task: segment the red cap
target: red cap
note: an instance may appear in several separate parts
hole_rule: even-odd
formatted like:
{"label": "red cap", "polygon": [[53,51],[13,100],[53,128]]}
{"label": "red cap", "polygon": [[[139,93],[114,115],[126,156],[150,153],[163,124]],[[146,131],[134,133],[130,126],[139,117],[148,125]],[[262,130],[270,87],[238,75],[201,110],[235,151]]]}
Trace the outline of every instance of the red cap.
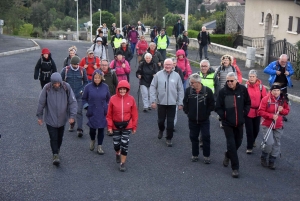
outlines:
{"label": "red cap", "polygon": [[42,50],[42,54],[50,54],[50,52],[48,48],[43,48]]}

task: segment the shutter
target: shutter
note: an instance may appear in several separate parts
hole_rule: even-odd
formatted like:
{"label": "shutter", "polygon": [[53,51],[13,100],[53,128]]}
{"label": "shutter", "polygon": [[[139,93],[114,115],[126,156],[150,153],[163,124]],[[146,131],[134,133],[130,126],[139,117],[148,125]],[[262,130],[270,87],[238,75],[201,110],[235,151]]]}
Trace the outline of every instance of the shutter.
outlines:
{"label": "shutter", "polygon": [[292,31],[293,17],[291,16],[289,16],[289,22],[288,27],[288,31]]}
{"label": "shutter", "polygon": [[297,32],[299,35],[300,33],[300,18],[298,18]]}

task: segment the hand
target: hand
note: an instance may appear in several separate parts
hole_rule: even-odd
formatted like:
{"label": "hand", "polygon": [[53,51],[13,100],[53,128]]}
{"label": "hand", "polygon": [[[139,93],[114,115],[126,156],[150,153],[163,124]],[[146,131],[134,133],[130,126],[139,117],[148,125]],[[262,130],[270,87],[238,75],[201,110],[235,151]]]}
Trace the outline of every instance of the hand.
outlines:
{"label": "hand", "polygon": [[161,66],[161,62],[158,62],[158,66]]}
{"label": "hand", "polygon": [[198,43],[200,44],[201,42],[199,39]]}
{"label": "hand", "polygon": [[93,66],[95,70],[96,68],[97,70],[97,65],[96,64]]}
{"label": "hand", "polygon": [[43,120],[42,119],[38,119],[38,124],[41,125],[43,124]]}
{"label": "hand", "polygon": [[88,64],[86,64],[85,63],[84,68],[87,68],[88,66]]}
{"label": "hand", "polygon": [[274,114],[273,116],[273,120],[275,120],[276,121],[278,117],[278,115]]}
{"label": "hand", "polygon": [[70,124],[74,123],[75,120],[72,118],[70,118],[69,121]]}
{"label": "hand", "polygon": [[286,70],[284,74],[287,76],[289,75],[289,72],[287,71]]}
{"label": "hand", "polygon": [[283,109],[283,107],[281,106],[280,107],[279,105],[278,110],[280,113]]}
{"label": "hand", "polygon": [[132,134],[135,134],[136,132],[136,130],[132,130]]}
{"label": "hand", "polygon": [[152,103],[151,106],[153,109],[156,109],[157,106],[156,103]]}
{"label": "hand", "polygon": [[125,68],[126,67],[124,62],[122,65],[122,68]]}
{"label": "hand", "polygon": [[140,48],[136,47],[137,50]]}
{"label": "hand", "polygon": [[186,43],[186,47],[187,46],[190,44]]}
{"label": "hand", "polygon": [[108,131],[111,135],[113,133],[112,129],[108,129]]}
{"label": "hand", "polygon": [[183,108],[182,104],[181,106],[180,104],[178,107],[178,110],[182,110]]}
{"label": "hand", "polygon": [[185,42],[182,43],[185,44]]}
{"label": "hand", "polygon": [[138,79],[141,79],[141,75],[138,75]]}
{"label": "hand", "polygon": [[276,74],[279,75],[281,74],[281,71],[276,71]]}

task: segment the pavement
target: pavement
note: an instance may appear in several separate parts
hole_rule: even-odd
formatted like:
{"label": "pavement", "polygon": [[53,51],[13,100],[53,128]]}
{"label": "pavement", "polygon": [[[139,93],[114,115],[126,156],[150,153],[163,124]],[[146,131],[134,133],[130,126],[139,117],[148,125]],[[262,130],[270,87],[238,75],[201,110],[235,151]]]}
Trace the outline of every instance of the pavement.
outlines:
{"label": "pavement", "polygon": [[[138,126],[136,134],[130,136],[129,150],[127,160],[127,171],[123,173],[119,172],[115,159],[115,154],[111,137],[105,136],[103,144],[105,155],[99,155],[89,150],[89,137],[86,117],[84,115],[84,134],[83,138],[78,138],[74,132],[65,131],[60,154],[62,164],[58,167],[53,166],[48,134],[45,125],[41,126],[37,124],[36,112],[39,95],[41,91],[39,81],[33,79],[34,67],[40,55],[40,49],[1,57],[0,83],[0,114],[0,133],[2,137],[0,141],[0,201],[36,201],[45,200],[49,201],[66,200],[76,201],[93,200],[164,201],[200,200],[209,201],[222,200],[226,201],[281,200],[298,201],[300,196],[299,188],[300,184],[299,132],[300,128],[298,121],[300,108],[300,104],[294,101],[281,139],[281,150],[282,156],[276,160],[277,169],[275,171],[264,168],[260,165],[260,149],[255,147],[252,155],[246,155],[246,136],[238,152],[240,163],[240,179],[231,178],[231,167],[224,168],[222,164],[226,147],[226,141],[223,130],[219,128],[219,122],[215,113],[212,113],[210,120],[211,144],[211,164],[207,165],[201,160],[197,162],[190,162],[191,148],[187,117],[182,111],[178,111],[178,120],[175,130],[172,148],[166,147],[165,139],[157,140],[157,111],[152,110],[147,113],[142,112],[142,105],[140,97]],[[49,48],[59,71],[63,68],[63,60],[68,54],[68,48],[73,45],[77,46],[79,56],[84,57],[91,43],[83,42],[37,39],[40,48]],[[130,83],[131,87],[130,93],[137,101],[138,80],[135,76],[136,67],[136,55],[131,63]],[[261,142],[262,137],[260,133],[256,144]],[[109,54],[112,59],[112,50],[109,46]],[[202,159],[202,151],[200,151],[200,159]],[[193,67],[194,72],[199,70]]]}

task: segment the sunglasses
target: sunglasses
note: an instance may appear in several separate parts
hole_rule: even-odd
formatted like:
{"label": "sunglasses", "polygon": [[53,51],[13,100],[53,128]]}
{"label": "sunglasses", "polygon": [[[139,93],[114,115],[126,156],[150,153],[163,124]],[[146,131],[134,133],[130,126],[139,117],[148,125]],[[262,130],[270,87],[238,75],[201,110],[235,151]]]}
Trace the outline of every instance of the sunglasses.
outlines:
{"label": "sunglasses", "polygon": [[225,82],[229,83],[230,82],[232,83],[236,80],[228,80]]}

